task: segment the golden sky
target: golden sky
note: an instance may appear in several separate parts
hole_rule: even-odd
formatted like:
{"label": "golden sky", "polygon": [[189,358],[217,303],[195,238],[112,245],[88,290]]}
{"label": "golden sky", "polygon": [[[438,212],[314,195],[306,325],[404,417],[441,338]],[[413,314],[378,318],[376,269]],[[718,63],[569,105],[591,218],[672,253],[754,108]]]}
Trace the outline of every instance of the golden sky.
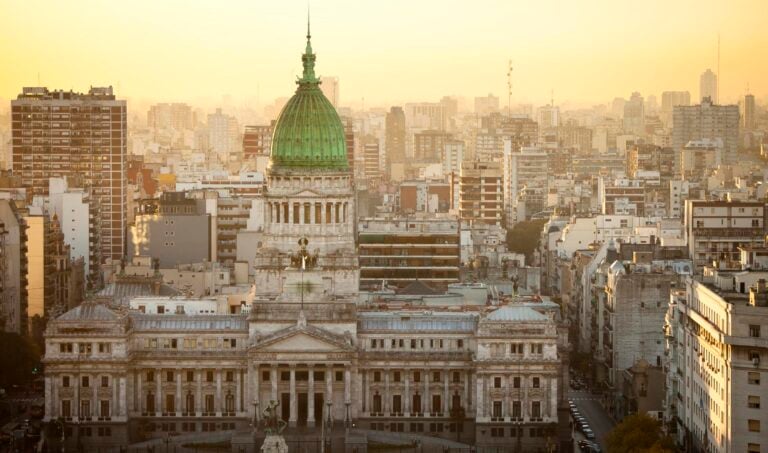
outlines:
{"label": "golden sky", "polygon": [[[690,90],[693,99],[698,97],[698,75],[709,67],[716,71],[716,48],[718,31],[721,37],[721,100],[734,102],[748,87],[761,100],[768,92],[768,33],[765,0],[500,0],[313,0],[312,5],[312,29],[318,74],[340,77],[341,105],[385,105],[406,101],[434,101],[445,95],[476,96],[494,93],[506,104],[506,63],[511,57],[514,67],[513,102],[548,102],[552,88],[556,102],[604,103],[617,96],[628,98],[632,91],[659,96],[663,90]],[[23,86],[37,85],[37,79],[50,88],[85,90],[91,85],[115,85],[120,97],[145,100],[218,103],[227,94],[237,103],[270,103],[275,97],[291,95],[301,67],[300,56],[304,46],[306,0],[48,0],[0,0],[0,98],[14,98]]]}

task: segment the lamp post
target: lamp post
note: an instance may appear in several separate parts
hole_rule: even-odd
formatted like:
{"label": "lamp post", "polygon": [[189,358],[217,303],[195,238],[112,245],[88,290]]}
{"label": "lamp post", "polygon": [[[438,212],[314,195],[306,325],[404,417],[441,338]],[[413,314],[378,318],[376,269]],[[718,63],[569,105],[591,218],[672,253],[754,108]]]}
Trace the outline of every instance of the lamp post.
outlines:
{"label": "lamp post", "polygon": [[349,430],[349,428],[351,424],[350,409],[351,401],[346,401],[348,402],[345,402],[346,409],[345,418],[345,423],[346,433],[348,436]]}

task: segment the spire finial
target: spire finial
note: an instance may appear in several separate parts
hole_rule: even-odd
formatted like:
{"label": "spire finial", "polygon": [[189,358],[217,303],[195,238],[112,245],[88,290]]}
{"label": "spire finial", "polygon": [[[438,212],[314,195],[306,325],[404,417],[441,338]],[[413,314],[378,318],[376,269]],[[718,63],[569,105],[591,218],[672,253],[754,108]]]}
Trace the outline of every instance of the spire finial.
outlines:
{"label": "spire finial", "polygon": [[315,56],[311,47],[310,16],[309,4],[308,2],[307,19],[307,41],[304,55],[302,56],[303,68],[303,76],[298,81],[299,85],[316,84],[320,81],[316,77],[314,72]]}

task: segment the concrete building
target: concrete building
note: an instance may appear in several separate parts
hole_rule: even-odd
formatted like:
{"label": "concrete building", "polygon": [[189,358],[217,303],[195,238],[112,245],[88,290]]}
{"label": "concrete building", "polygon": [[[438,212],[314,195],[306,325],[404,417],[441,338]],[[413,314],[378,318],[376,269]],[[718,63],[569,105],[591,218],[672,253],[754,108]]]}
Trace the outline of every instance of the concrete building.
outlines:
{"label": "concrete building", "polygon": [[[392,107],[386,116],[385,129],[385,143],[386,157],[389,165],[398,164],[404,164],[406,161],[406,130],[405,113],[401,107]],[[391,170],[388,168],[386,173],[391,174]]]}
{"label": "concrete building", "polygon": [[167,192],[158,200],[147,200],[142,204],[140,212],[136,217],[135,224],[131,226],[129,236],[128,257],[140,255],[150,256],[158,260],[160,267],[167,268],[182,264],[196,263],[211,259],[211,216],[205,212],[203,205],[196,200],[186,198],[183,192]]}
{"label": "concrete building", "polygon": [[767,272],[715,272],[704,281],[688,278],[684,288],[671,294],[665,327],[667,367],[666,402],[665,419],[680,448],[685,451],[737,452],[760,452],[766,449],[765,429],[768,422],[768,413],[763,406],[768,399],[768,387],[764,384],[768,371],[768,343],[765,338],[768,330],[768,291],[766,287]]}
{"label": "concrete building", "polygon": [[687,200],[685,206],[685,225],[689,254],[699,272],[705,266],[710,266],[715,262],[730,268],[740,261],[739,247],[761,247],[765,245],[765,224],[766,208],[764,202],[736,201],[719,201]]}
{"label": "concrete building", "polygon": [[525,147],[517,151],[513,151],[511,141],[505,142],[503,167],[504,179],[504,206],[508,228],[512,226],[517,222],[529,219],[531,215],[541,212],[547,207],[547,198],[549,191],[549,157],[546,151],[539,148]]}
{"label": "concrete building", "polygon": [[49,195],[49,178],[82,177],[84,188],[90,191],[98,202],[101,210],[100,227],[101,259],[117,262],[125,255],[125,244],[127,199],[125,178],[127,139],[126,122],[127,114],[126,101],[116,99],[112,88],[91,88],[87,94],[61,91],[51,91],[43,87],[28,87],[12,102],[13,154],[13,173],[22,177],[22,186],[26,188],[29,199],[37,195]]}
{"label": "concrete building", "polygon": [[320,78],[321,82],[320,86],[322,91],[326,98],[330,101],[334,108],[339,108],[339,78],[334,76],[324,76]]}
{"label": "concrete building", "polygon": [[713,140],[709,139],[693,140],[689,141],[679,152],[679,175],[683,180],[694,181],[703,179],[722,164],[724,151],[723,141],[719,138]]}
{"label": "concrete building", "polygon": [[682,149],[690,140],[711,139],[722,139],[725,151],[724,162],[734,162],[737,158],[737,153],[739,145],[740,123],[739,107],[735,105],[718,105],[709,98],[704,98],[700,104],[689,106],[674,106],[672,134],[672,145],[675,150]]}
{"label": "concrete building", "polygon": [[461,163],[463,162],[465,154],[465,142],[460,140],[447,140],[444,144],[443,152],[441,161],[444,175],[449,175],[452,173],[459,174],[461,170]]}
{"label": "concrete building", "polygon": [[629,100],[624,106],[623,125],[624,131],[640,136],[645,136],[645,120],[644,101],[642,96],[637,92],[633,92]]}
{"label": "concrete building", "polygon": [[62,228],[65,244],[69,247],[70,255],[73,260],[83,259],[88,288],[100,287],[101,282],[100,270],[101,254],[99,243],[101,232],[100,216],[101,214],[99,202],[85,190],[77,188],[69,188],[66,178],[51,178],[49,185],[49,199],[51,214],[57,217]]}
{"label": "concrete building", "polygon": [[718,77],[711,69],[708,69],[700,75],[699,92],[699,96],[698,100],[702,102],[706,98],[711,99],[714,104],[719,104]]}
{"label": "concrete building", "polygon": [[421,215],[386,218],[363,218],[358,223],[358,239],[360,259],[360,281],[361,289],[379,288],[384,285],[402,288],[417,281],[425,283],[435,289],[444,289],[448,284],[459,282],[460,252],[459,223],[456,217],[438,217]]}
{"label": "concrete building", "polygon": [[381,180],[380,159],[380,146],[377,140],[363,144],[364,172],[365,180],[370,188],[375,188]]}
{"label": "concrete building", "polygon": [[460,220],[465,221],[502,225],[503,201],[503,177],[500,164],[492,162],[486,163],[475,161],[473,162],[463,162],[459,179],[459,203],[458,210]]}
{"label": "concrete building", "polygon": [[754,130],[757,126],[757,113],[756,109],[755,98],[753,94],[746,94],[743,99],[742,106],[742,126],[745,131],[750,131]]}
{"label": "concrete building", "polygon": [[190,106],[183,103],[159,103],[151,106],[147,113],[147,127],[155,129],[173,129],[177,131],[192,130],[195,128],[195,115]]}
{"label": "concrete building", "polygon": [[254,159],[258,159],[263,158],[267,160],[271,152],[271,143],[274,124],[268,125],[256,125],[246,126],[243,135],[243,160]]}
{"label": "concrete building", "polygon": [[499,98],[491,94],[486,95],[488,96],[475,97],[474,102],[474,110],[476,115],[483,116],[491,114],[499,111]]}
{"label": "concrete building", "polygon": [[663,122],[669,127],[672,123],[673,110],[675,106],[689,106],[691,102],[690,92],[686,91],[664,91],[662,94],[662,99],[660,116]]}
{"label": "concrete building", "polygon": [[27,239],[25,223],[13,200],[0,197],[0,290],[0,329],[5,332],[12,332],[25,335],[28,331],[28,320],[27,255],[25,251]]}
{"label": "concrete building", "polygon": [[208,140],[209,149],[216,154],[227,154],[237,151],[239,147],[238,144],[239,126],[235,117],[222,113],[222,109],[217,108],[215,113],[209,114],[207,118]]}
{"label": "concrete building", "polygon": [[422,132],[418,132],[414,134],[413,157],[416,162],[440,162],[446,142],[451,139],[451,135],[442,131],[436,130],[427,130]]}
{"label": "concrete building", "polygon": [[410,129],[423,130],[446,130],[446,121],[445,106],[440,103],[429,103],[423,102],[421,103],[410,103],[406,104],[404,109],[407,127]]}

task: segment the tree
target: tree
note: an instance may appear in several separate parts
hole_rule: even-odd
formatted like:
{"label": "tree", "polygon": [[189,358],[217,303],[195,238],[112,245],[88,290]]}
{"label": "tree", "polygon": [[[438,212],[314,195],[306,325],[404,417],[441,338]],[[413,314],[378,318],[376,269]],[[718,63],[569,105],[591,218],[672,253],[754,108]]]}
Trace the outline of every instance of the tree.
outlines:
{"label": "tree", "polygon": [[39,354],[34,344],[27,338],[15,333],[4,332],[0,332],[0,356],[6,366],[0,366],[0,387],[7,388],[15,384],[17,385],[26,384],[30,382],[32,375],[32,370],[36,367],[39,362]]}
{"label": "tree", "polygon": [[608,453],[675,453],[674,443],[671,438],[663,433],[661,423],[657,420],[645,414],[635,414],[627,417],[608,434],[606,441]]}
{"label": "tree", "polygon": [[547,220],[545,219],[525,221],[516,223],[512,229],[507,232],[507,248],[512,252],[521,253],[525,254],[527,264],[532,261],[533,253],[537,247],[541,235],[542,229]]}

